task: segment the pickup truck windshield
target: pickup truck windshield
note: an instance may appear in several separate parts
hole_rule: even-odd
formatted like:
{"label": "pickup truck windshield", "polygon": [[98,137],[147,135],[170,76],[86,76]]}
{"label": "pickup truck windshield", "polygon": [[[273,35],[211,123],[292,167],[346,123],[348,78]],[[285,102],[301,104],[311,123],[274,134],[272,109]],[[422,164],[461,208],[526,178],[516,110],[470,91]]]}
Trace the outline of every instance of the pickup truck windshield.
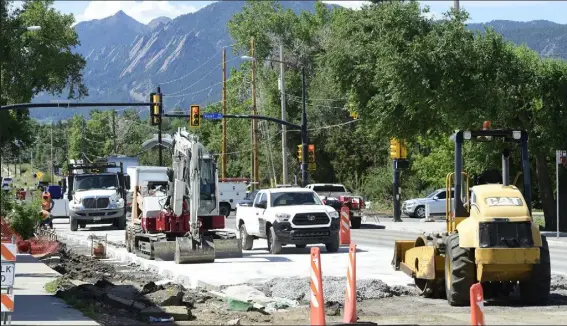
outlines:
{"label": "pickup truck windshield", "polygon": [[319,198],[315,194],[311,192],[291,192],[287,193],[281,192],[283,193],[272,193],[272,207],[282,206],[301,205],[323,205]]}
{"label": "pickup truck windshield", "polygon": [[118,189],[118,179],[117,175],[79,175],[75,176],[74,183],[74,191],[83,191],[101,189],[114,190]]}
{"label": "pickup truck windshield", "polygon": [[321,193],[330,192],[339,192],[344,193],[342,192],[347,192],[345,188],[342,186],[326,185],[322,185],[324,186],[314,186],[313,189],[316,192],[323,192]]}

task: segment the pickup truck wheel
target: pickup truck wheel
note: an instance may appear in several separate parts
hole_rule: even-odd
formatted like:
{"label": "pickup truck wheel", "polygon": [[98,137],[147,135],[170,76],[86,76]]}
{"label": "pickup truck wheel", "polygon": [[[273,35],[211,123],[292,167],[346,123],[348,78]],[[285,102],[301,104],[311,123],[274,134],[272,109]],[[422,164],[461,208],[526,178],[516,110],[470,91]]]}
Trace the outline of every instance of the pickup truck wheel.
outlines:
{"label": "pickup truck wheel", "polygon": [[332,238],[332,242],[328,243],[325,244],[326,250],[326,251],[330,253],[337,253],[340,247],[340,241],[338,232],[333,238]]}
{"label": "pickup truck wheel", "polygon": [[279,239],[278,239],[273,226],[271,226],[268,235],[268,249],[270,254],[280,254],[282,251],[282,244]]}
{"label": "pickup truck wheel", "polygon": [[77,231],[78,229],[78,221],[75,219],[71,217],[70,220],[70,230],[73,231]]}
{"label": "pickup truck wheel", "polygon": [[253,248],[253,244],[254,238],[248,234],[246,229],[245,224],[242,224],[239,229],[240,229],[240,236],[242,244],[242,249],[245,250],[250,250]]}
{"label": "pickup truck wheel", "polygon": [[230,205],[223,203],[224,204],[220,204],[219,211],[220,215],[227,217],[230,215],[231,209]]}

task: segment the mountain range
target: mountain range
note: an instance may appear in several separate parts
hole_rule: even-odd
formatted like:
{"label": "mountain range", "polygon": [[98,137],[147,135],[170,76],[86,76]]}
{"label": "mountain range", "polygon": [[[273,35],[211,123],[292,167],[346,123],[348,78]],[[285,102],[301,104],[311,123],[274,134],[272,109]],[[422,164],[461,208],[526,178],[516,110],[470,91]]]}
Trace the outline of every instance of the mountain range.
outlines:
{"label": "mountain range", "polygon": [[[219,1],[211,4],[194,13],[182,15],[174,19],[159,17],[146,24],[142,24],[121,11],[110,17],[78,23],[75,27],[81,44],[73,50],[86,57],[87,65],[83,72],[85,82],[89,90],[89,97],[80,101],[97,102],[149,101],[149,94],[159,85],[164,95],[164,110],[170,110],[175,106],[186,108],[191,104],[198,103],[205,105],[220,100],[222,74],[220,53],[223,47],[231,45],[232,41],[226,27],[229,20],[246,5],[244,1]],[[517,44],[525,44],[543,56],[567,59],[567,24],[559,24],[543,20],[526,22],[506,21],[499,20],[483,24],[468,24],[470,30],[484,30],[484,25],[490,26],[509,40]],[[44,109],[31,110],[32,117],[41,120],[65,120],[78,112],[86,115],[90,109],[85,108],[76,110]],[[314,10],[315,1],[282,1],[281,4],[297,13]],[[55,98],[49,94],[38,94],[32,102],[66,101],[64,96]],[[228,47],[227,52],[227,69],[240,65],[240,60]]]}

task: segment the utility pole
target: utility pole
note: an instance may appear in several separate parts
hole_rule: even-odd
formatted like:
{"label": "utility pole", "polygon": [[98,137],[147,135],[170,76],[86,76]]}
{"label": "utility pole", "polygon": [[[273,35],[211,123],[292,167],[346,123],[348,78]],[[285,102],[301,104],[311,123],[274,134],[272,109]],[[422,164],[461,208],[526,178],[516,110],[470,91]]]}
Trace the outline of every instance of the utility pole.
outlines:
{"label": "utility pole", "polygon": [[86,127],[85,126],[85,120],[83,116],[82,125],[82,130],[81,147],[81,160],[85,160],[85,131]]}
{"label": "utility pole", "polygon": [[454,9],[457,11],[461,10],[460,9],[459,0],[454,0]]}
{"label": "utility pole", "polygon": [[[222,119],[222,145],[221,168],[221,174],[222,178],[226,178],[227,162],[227,136],[226,123],[226,119]],[[226,115],[227,106],[226,91],[226,48],[223,48],[222,57],[222,70],[223,75],[222,84],[223,84],[222,91],[222,114]]]}
{"label": "utility pole", "polygon": [[[283,121],[287,121],[286,116],[286,104],[285,85],[284,52],[283,42],[280,42],[280,80],[281,102],[281,118]],[[288,184],[288,176],[287,153],[287,139],[286,134],[287,130],[287,126],[282,125],[282,184]]]}
{"label": "utility pole", "polygon": [[302,187],[305,187],[308,183],[308,163],[307,165],[308,157],[308,132],[307,125],[306,102],[306,86],[305,67],[303,66],[301,67],[302,81],[302,108],[301,129],[302,151],[301,174],[302,172]]}
{"label": "utility pole", "polygon": [[[163,166],[162,139],[162,123],[163,109],[160,103],[159,113],[158,135],[158,152],[159,166]],[[162,100],[162,97],[160,88],[158,85],[157,89],[157,93],[161,104]]]}
{"label": "utility pole", "polygon": [[53,184],[54,177],[53,179],[54,170],[53,153],[53,120],[51,123],[51,151],[50,155],[51,161],[51,181]]}
{"label": "utility pole", "polygon": [[117,154],[117,150],[116,133],[116,124],[115,120],[116,110],[113,109],[112,114],[112,122],[113,140],[113,150],[114,154]]}
{"label": "utility pole", "polygon": [[[252,131],[253,135],[252,139],[253,157],[252,168],[253,166],[253,182],[259,182],[258,169],[258,150],[257,127],[257,123],[256,119],[253,119],[252,124]],[[255,60],[251,62],[252,86],[252,97],[253,115],[257,115],[256,96],[256,91],[255,68],[256,70]],[[254,48],[254,39],[252,36],[251,43],[251,57],[255,58],[254,57],[255,53]],[[255,190],[258,184],[253,184],[253,190]]]}

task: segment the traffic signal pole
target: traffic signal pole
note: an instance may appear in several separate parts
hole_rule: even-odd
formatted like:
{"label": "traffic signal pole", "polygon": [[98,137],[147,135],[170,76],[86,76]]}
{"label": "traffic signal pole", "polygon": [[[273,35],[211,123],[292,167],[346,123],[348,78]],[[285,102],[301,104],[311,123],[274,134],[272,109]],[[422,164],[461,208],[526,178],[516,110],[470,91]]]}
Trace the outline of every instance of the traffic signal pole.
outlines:
{"label": "traffic signal pole", "polygon": [[400,188],[400,172],[398,168],[397,167],[397,160],[394,160],[393,163],[393,215],[393,221],[396,222],[402,222],[401,217],[400,196],[399,192]]}
{"label": "traffic signal pole", "polygon": [[163,166],[163,162],[162,141],[162,125],[163,107],[161,103],[162,103],[162,96],[161,91],[159,85],[157,88],[157,95],[159,98],[160,103],[159,108],[160,115],[158,125],[158,156],[159,166]]}

